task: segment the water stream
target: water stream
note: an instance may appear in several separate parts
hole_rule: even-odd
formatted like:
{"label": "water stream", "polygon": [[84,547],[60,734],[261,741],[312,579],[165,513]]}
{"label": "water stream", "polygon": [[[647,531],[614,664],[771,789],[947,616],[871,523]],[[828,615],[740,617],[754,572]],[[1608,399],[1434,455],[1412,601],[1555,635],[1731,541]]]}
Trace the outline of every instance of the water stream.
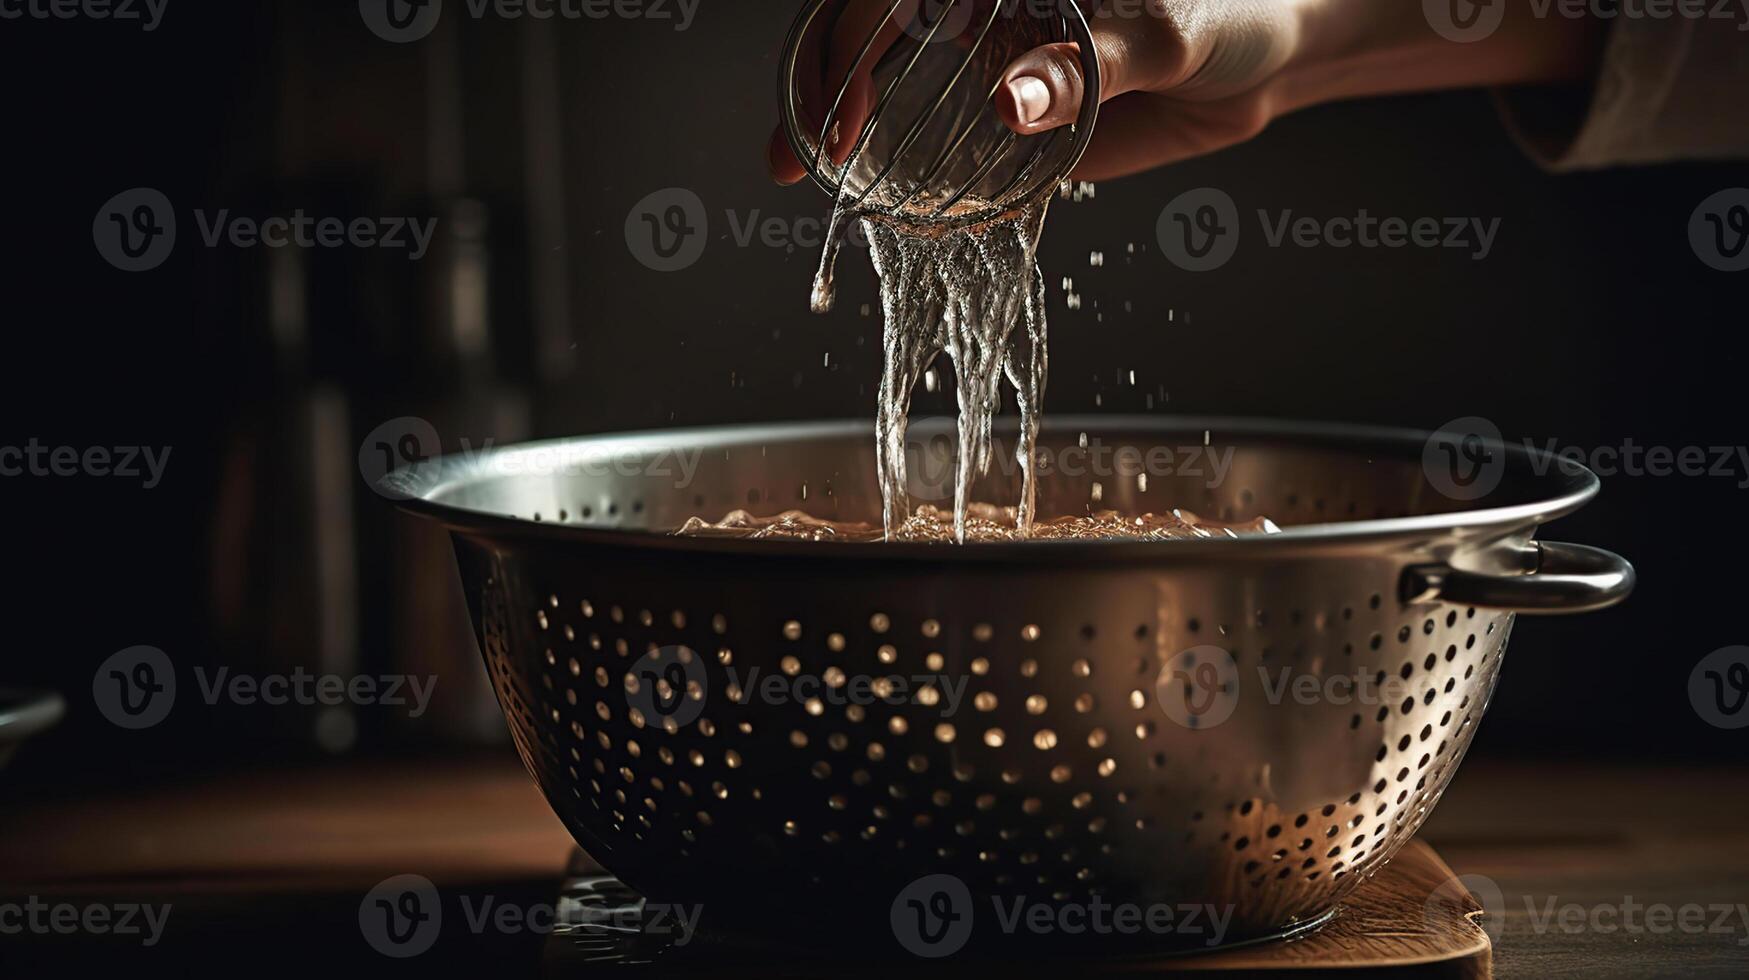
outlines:
{"label": "water stream", "polygon": [[988,470],[993,449],[993,418],[1001,407],[1003,379],[1014,389],[1021,419],[1015,448],[1022,473],[1021,499],[1015,505],[1017,533],[1024,538],[1031,530],[1036,516],[1036,478],[1033,465],[1048,367],[1044,282],[1037,265],[1037,250],[1050,199],[1049,195],[984,224],[922,223],[848,213],[842,201],[835,208],[811,301],[815,312],[829,312],[835,300],[834,275],[844,227],[851,220],[863,220],[881,290],[884,362],[877,407],[877,461],[886,538],[891,539],[912,515],[906,479],[906,434],[912,392],[937,355],[945,354],[952,363],[959,411],[953,522],[955,540],[965,541],[972,484]]}

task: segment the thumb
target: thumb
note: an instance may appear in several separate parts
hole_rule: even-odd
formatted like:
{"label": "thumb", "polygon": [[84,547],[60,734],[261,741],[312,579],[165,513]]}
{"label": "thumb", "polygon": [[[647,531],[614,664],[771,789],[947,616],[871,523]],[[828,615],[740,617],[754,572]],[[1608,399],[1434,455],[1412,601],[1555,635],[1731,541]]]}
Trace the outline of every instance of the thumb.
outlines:
{"label": "thumb", "polygon": [[[1080,46],[1071,42],[1049,44],[1027,52],[1009,65],[995,98],[998,115],[1009,128],[1022,135],[1031,135],[1075,123],[1088,93]],[[1132,91],[1152,88],[1171,77],[1184,62],[1183,45],[1151,17],[1101,19],[1092,27],[1093,44],[1099,68],[1101,91],[1093,94],[1103,102]]]}

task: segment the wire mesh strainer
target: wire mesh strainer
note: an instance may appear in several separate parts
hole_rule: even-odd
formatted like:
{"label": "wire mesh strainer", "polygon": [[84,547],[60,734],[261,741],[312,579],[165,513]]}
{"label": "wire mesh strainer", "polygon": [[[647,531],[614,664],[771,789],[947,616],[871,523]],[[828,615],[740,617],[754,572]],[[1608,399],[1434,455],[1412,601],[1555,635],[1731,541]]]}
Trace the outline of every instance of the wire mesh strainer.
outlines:
{"label": "wire mesh strainer", "polygon": [[[965,547],[707,540],[658,535],[694,514],[804,506],[820,517],[879,521],[866,423],[702,430],[550,443],[447,460],[389,476],[384,488],[450,528],[486,664],[520,754],[565,824],[593,857],[654,900],[704,903],[706,921],[827,919],[812,936],[857,931],[891,944],[895,897],[924,877],[946,874],[976,897],[1023,895],[1040,902],[1195,903],[1232,912],[1223,942],[1278,935],[1316,921],[1409,839],[1443,793],[1489,702],[1515,611],[1577,611],[1616,603],[1633,587],[1628,564],[1597,549],[1533,542],[1538,525],[1582,506],[1598,489],[1589,470],[1505,446],[1499,488],[1470,504],[1439,495],[1423,465],[1424,433],[1105,417],[1054,420],[1040,443],[1059,463],[1040,477],[1043,513],[1079,511],[1102,479],[1104,506],[1135,513],[1180,507],[1234,521],[1267,514],[1288,531],[1265,537],[1144,543],[1049,542]],[[1157,460],[1164,449],[1176,464],[1146,481],[1102,474],[1096,460]],[[996,470],[978,487],[981,499],[1011,499],[1015,475]],[[1156,947],[1210,938],[1148,936]],[[986,903],[976,928],[994,931]]]}
{"label": "wire mesh strainer", "polygon": [[[1053,42],[1077,42],[1088,93],[1099,92],[1100,70],[1087,21],[1073,0],[809,0],[792,28],[780,65],[780,103],[783,126],[793,151],[815,181],[850,211],[919,219],[947,217],[972,222],[990,219],[1037,198],[1065,178],[1086,150],[1098,114],[1098,98],[1086,97],[1076,124],[1040,134],[1020,137],[999,121],[993,101],[1008,63],[1028,50]],[[822,106],[808,107],[806,71],[820,69],[802,62],[803,52],[829,50],[843,11],[853,4],[884,13],[877,26],[854,46],[857,55],[845,77],[823,79]],[[872,102],[865,117],[849,105],[858,72],[870,73]]]}

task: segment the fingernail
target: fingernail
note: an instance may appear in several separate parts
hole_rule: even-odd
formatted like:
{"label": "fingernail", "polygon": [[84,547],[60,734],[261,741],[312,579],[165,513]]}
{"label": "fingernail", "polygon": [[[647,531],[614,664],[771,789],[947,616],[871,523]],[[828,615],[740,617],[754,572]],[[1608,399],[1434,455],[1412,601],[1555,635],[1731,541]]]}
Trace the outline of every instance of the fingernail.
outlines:
{"label": "fingernail", "polygon": [[1051,91],[1047,84],[1039,78],[1024,75],[1008,82],[1009,91],[1015,101],[1019,122],[1030,124],[1044,117],[1051,107]]}

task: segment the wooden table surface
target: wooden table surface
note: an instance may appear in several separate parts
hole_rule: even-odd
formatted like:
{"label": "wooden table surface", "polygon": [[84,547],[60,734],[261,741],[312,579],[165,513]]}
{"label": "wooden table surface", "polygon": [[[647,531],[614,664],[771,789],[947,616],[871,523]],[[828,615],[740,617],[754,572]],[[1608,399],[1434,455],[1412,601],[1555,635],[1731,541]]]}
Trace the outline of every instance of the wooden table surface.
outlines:
{"label": "wooden table surface", "polygon": [[[488,930],[452,941],[449,929],[433,954],[405,962],[381,958],[361,940],[357,910],[366,891],[389,876],[420,873],[439,887],[524,905],[552,902],[572,844],[513,757],[496,756],[451,764],[372,763],[226,777],[139,794],[10,806],[0,812],[0,901],[170,903],[173,925],[153,952],[157,961],[228,973],[291,975],[347,963],[368,967],[373,973],[535,975],[540,965],[542,935]],[[1586,977],[1749,976],[1749,770],[1612,769],[1561,763],[1505,765],[1471,761],[1464,766],[1422,835],[1469,884],[1491,911],[1497,977]],[[76,959],[95,965],[135,965],[143,952],[134,941],[8,935],[0,916],[0,964],[45,967]]]}

